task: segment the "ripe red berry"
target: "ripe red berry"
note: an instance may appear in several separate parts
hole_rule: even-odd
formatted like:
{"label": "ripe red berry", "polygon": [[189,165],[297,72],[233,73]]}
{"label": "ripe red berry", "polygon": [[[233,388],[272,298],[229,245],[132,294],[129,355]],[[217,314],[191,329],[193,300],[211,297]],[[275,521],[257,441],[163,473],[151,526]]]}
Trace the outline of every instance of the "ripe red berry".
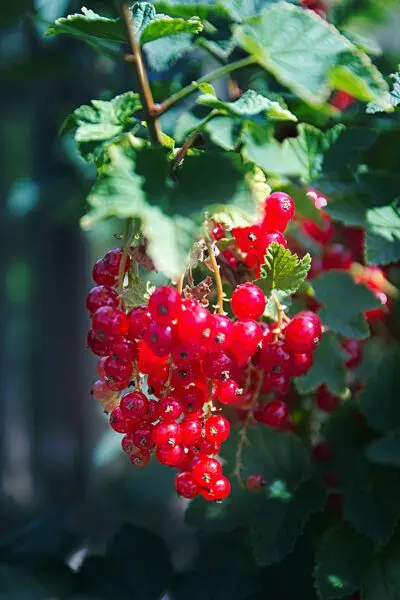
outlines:
{"label": "ripe red berry", "polygon": [[175,288],[168,286],[163,286],[156,289],[151,296],[148,303],[148,309],[153,320],[160,324],[169,324],[177,318],[179,317],[181,310],[182,303],[181,296]]}
{"label": "ripe red berry", "polygon": [[103,357],[99,359],[99,360],[96,367],[96,371],[99,377],[99,378],[104,380],[106,376],[105,373],[104,368],[104,364],[107,357]]}
{"label": "ripe red berry", "polygon": [[92,328],[98,337],[102,336],[110,340],[125,336],[128,331],[128,320],[126,314],[118,309],[107,306],[99,308],[94,314],[92,321]]}
{"label": "ripe red berry", "polygon": [[110,347],[110,355],[117,361],[126,362],[130,362],[134,361],[137,357],[138,351],[136,342],[124,337],[115,340],[111,342]]}
{"label": "ripe red berry", "polygon": [[224,350],[229,349],[232,341],[233,328],[233,324],[229,317],[222,315],[210,315],[210,333],[207,345],[211,350]]}
{"label": "ripe red berry", "polygon": [[154,443],[152,434],[153,432],[153,427],[148,423],[144,423],[137,427],[133,434],[133,440],[135,445],[142,450],[148,450],[154,447]]}
{"label": "ripe red berry", "polygon": [[133,339],[138,340],[142,338],[147,328],[151,321],[151,317],[146,306],[137,306],[132,309],[128,314],[129,330],[129,336]]}
{"label": "ripe red berry", "polygon": [[212,441],[221,442],[225,441],[228,437],[230,432],[230,426],[229,422],[226,418],[221,415],[211,415],[206,421],[204,427],[205,435],[208,440]]}
{"label": "ripe red berry", "polygon": [[316,402],[318,407],[324,412],[330,413],[334,411],[337,407],[339,403],[339,398],[331,393],[325,385],[323,385],[318,388],[316,398]]}
{"label": "ripe red berry", "polygon": [[214,456],[218,454],[221,448],[221,442],[205,438],[203,438],[192,447],[194,453],[198,453],[200,456],[205,455],[210,456]]}
{"label": "ripe red berry", "polygon": [[212,234],[213,239],[217,241],[223,239],[225,236],[225,232],[224,228],[221,223],[214,223],[214,225],[211,231],[211,236]]}
{"label": "ripe red berry", "polygon": [[110,399],[114,396],[114,392],[110,388],[104,380],[100,379],[93,384],[91,392],[94,398],[99,401],[106,401]]}
{"label": "ripe red berry", "polygon": [[351,250],[347,248],[341,244],[332,244],[332,245],[324,249],[324,253],[322,261],[322,266],[323,270],[333,270],[335,269],[348,270],[351,266],[353,262],[353,256]]}
{"label": "ripe red berry", "polygon": [[201,374],[201,363],[197,360],[187,360],[179,363],[174,370],[172,376],[172,385],[177,388],[179,387],[186,386],[198,380]]}
{"label": "ripe red berry", "polygon": [[178,444],[173,446],[168,446],[158,447],[155,454],[158,461],[162,464],[168,466],[175,466],[181,462],[184,457],[184,448]]}
{"label": "ripe red berry", "polygon": [[278,230],[276,231],[284,232],[290,220],[293,218],[295,210],[295,205],[293,199],[287,194],[283,192],[274,192],[265,200],[265,211],[262,226],[265,229],[269,231]]}
{"label": "ripe red berry", "polygon": [[259,261],[263,264],[266,251],[272,243],[277,243],[287,248],[287,241],[283,234],[279,231],[267,231],[269,232],[264,232],[261,239],[259,245],[257,249]]}
{"label": "ripe red berry", "polygon": [[329,461],[332,457],[332,449],[330,445],[325,441],[321,441],[317,443],[312,447],[312,455],[315,460],[319,462],[325,462]]}
{"label": "ripe red berry", "polygon": [[200,410],[201,410],[206,400],[205,391],[199,387],[195,385],[191,386],[178,390],[179,397],[184,405],[185,413],[195,413]]}
{"label": "ripe red berry", "polygon": [[237,372],[237,362],[231,353],[222,351],[208,352],[203,360],[203,369],[205,374],[208,378],[222,381],[231,378]]}
{"label": "ripe red berry", "polygon": [[192,474],[186,471],[178,474],[175,479],[175,488],[178,494],[183,497],[188,499],[192,499],[196,497],[200,492],[200,487],[195,480]]}
{"label": "ripe red berry", "polygon": [[321,220],[321,225],[311,220],[305,220],[302,225],[302,228],[305,234],[312,239],[317,242],[324,245],[328,244],[332,239],[335,232],[333,224],[331,218],[325,211],[321,210],[320,214]]}
{"label": "ripe red berry", "polygon": [[175,422],[161,422],[154,426],[152,433],[153,438],[154,442],[157,446],[174,446],[180,444],[182,437],[181,428],[179,424]]}
{"label": "ripe red berry", "polygon": [[253,492],[257,492],[261,490],[266,484],[266,480],[263,475],[258,473],[254,473],[254,474],[249,475],[246,481],[246,486],[249,491]]}
{"label": "ripe red berry", "polygon": [[153,320],[146,329],[144,336],[144,340],[152,352],[157,356],[162,357],[167,356],[170,354],[175,342],[174,326],[166,325],[161,325]]}
{"label": "ripe red berry", "polygon": [[130,458],[131,458],[131,463],[134,467],[138,468],[142,468],[146,466],[150,460],[151,456],[149,452],[145,450],[144,450],[139,453],[133,454],[132,454]]}
{"label": "ripe red berry", "polygon": [[239,320],[234,323],[233,331],[232,350],[236,356],[247,356],[247,359],[255,353],[258,345],[261,341],[263,337],[263,331],[258,323],[252,320]]}
{"label": "ripe red berry", "polygon": [[121,441],[121,445],[123,452],[129,455],[137,453],[141,452],[140,451],[135,445],[133,439],[133,435],[130,431],[130,433],[125,434]]}
{"label": "ripe red berry", "polygon": [[232,380],[228,380],[218,384],[215,391],[215,395],[218,400],[223,404],[227,404],[234,405],[238,402],[243,394],[243,390],[236,381]]}
{"label": "ripe red berry", "polygon": [[92,271],[92,277],[96,284],[100,285],[111,286],[111,287],[115,286],[117,280],[116,277],[109,272],[105,263],[103,259],[99,259],[94,265]]}
{"label": "ripe red berry", "polygon": [[120,408],[123,415],[127,418],[137,418],[139,419],[145,417],[148,411],[149,406],[149,402],[146,396],[141,392],[138,391],[134,392],[129,392],[125,394],[121,397],[120,404]]}
{"label": "ripe red berry", "polygon": [[189,446],[197,442],[201,439],[202,435],[202,425],[200,420],[196,418],[187,417],[180,422],[181,430],[182,442]]}
{"label": "ripe red berry", "polygon": [[183,406],[181,402],[176,398],[169,396],[160,401],[159,405],[159,409],[158,413],[160,418],[161,418],[165,421],[174,421],[178,419],[181,415],[183,411]]}
{"label": "ripe red berry", "polygon": [[109,419],[110,425],[115,432],[122,433],[126,433],[130,431],[130,421],[122,413],[121,409],[118,406],[111,411]]}
{"label": "ripe red berry", "polygon": [[[109,274],[117,278],[119,274],[119,270],[123,255],[123,250],[116,248],[111,250],[106,253],[103,259],[105,267]],[[129,270],[130,264],[130,258],[131,257],[127,256],[125,261],[124,270],[125,274]]]}
{"label": "ripe red berry", "polygon": [[234,315],[240,319],[259,319],[263,314],[265,309],[266,303],[265,297],[261,289],[257,286],[251,283],[246,283],[236,287],[231,298],[231,307]]}
{"label": "ripe red berry", "polygon": [[297,377],[305,374],[312,368],[314,360],[312,353],[307,353],[293,352],[291,359],[290,372],[292,376]]}
{"label": "ripe red berry", "polygon": [[288,408],[285,402],[280,400],[272,400],[265,406],[262,412],[262,422],[271,427],[277,428],[287,425],[288,419]]}
{"label": "ripe red berry", "polygon": [[106,375],[106,381],[109,387],[114,390],[117,391],[123,390],[129,384],[130,378],[132,374],[132,364],[116,361],[112,357],[108,357],[105,362],[104,368]]}
{"label": "ripe red berry", "polygon": [[237,242],[239,249],[243,252],[248,252],[256,247],[258,243],[261,238],[263,232],[262,228],[258,225],[253,225],[248,227],[240,227],[232,229],[232,234],[235,238]]}
{"label": "ripe red berry", "polygon": [[208,310],[200,305],[196,300],[188,299],[182,300],[182,311],[180,315],[176,326],[177,336],[182,343],[200,344],[209,338],[210,328],[210,318],[211,316]]}
{"label": "ripe red berry", "polygon": [[219,479],[215,480],[211,486],[201,492],[204,499],[208,501],[216,501],[216,502],[224,500],[230,493],[231,489],[231,485],[229,481],[226,477],[220,477]]}
{"label": "ripe red berry", "polygon": [[292,357],[286,350],[283,342],[279,341],[273,344],[268,344],[264,347],[262,349],[259,356],[259,363],[261,367],[265,372],[269,377],[271,375],[276,377],[288,373],[292,365]]}
{"label": "ripe red berry", "polygon": [[104,306],[108,306],[116,308],[118,304],[118,296],[117,292],[108,286],[101,285],[95,287],[91,289],[87,296],[86,302],[87,310],[92,314],[96,312],[100,307]]}
{"label": "ripe red berry", "polygon": [[297,314],[286,327],[285,332],[285,344],[288,349],[293,352],[310,353],[319,345],[322,334],[322,326],[319,317],[314,313],[310,311],[302,311]]}
{"label": "ripe red berry", "polygon": [[109,353],[109,340],[103,337],[99,337],[92,329],[89,329],[87,337],[87,342],[88,346],[93,353],[98,356],[102,357],[106,357]]}
{"label": "ripe red berry", "polygon": [[360,363],[362,356],[362,347],[361,343],[357,340],[351,339],[347,339],[343,341],[342,345],[345,350],[349,356],[349,358],[346,363],[346,366],[351,369],[356,367]]}
{"label": "ripe red berry", "polygon": [[201,456],[199,460],[194,464],[192,472],[195,479],[198,484],[204,487],[209,487],[218,479],[222,476],[222,469],[221,465],[218,460],[214,459],[215,458]]}
{"label": "ripe red berry", "polygon": [[177,365],[181,363],[185,363],[187,361],[198,360],[201,354],[201,351],[199,347],[188,343],[179,343],[172,349],[172,356],[174,364]]}

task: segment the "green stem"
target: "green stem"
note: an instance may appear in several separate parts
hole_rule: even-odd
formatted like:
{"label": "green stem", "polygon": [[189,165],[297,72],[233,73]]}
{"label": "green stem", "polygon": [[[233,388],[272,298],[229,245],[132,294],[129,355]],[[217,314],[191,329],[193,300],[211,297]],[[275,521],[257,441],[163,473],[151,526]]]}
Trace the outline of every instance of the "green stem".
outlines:
{"label": "green stem", "polygon": [[124,305],[123,287],[125,276],[125,269],[127,261],[132,238],[130,233],[132,220],[130,219],[126,219],[125,224],[124,236],[123,241],[123,253],[120,264],[119,268],[118,281],[118,292],[120,301],[120,305],[123,309]]}
{"label": "green stem", "polygon": [[183,88],[178,92],[172,95],[157,107],[157,116],[159,116],[167,111],[178,102],[185,98],[192,93],[199,90],[198,89],[199,84],[204,83],[209,83],[236,70],[250,65],[255,63],[255,57],[249,57],[232,62],[217,69],[198,79],[198,80]]}
{"label": "green stem", "polygon": [[189,135],[182,146],[179,150],[175,156],[173,164],[173,170],[176,170],[179,165],[184,158],[196,139],[196,138],[205,125],[213,118],[218,114],[218,110],[213,110],[197,125]]}

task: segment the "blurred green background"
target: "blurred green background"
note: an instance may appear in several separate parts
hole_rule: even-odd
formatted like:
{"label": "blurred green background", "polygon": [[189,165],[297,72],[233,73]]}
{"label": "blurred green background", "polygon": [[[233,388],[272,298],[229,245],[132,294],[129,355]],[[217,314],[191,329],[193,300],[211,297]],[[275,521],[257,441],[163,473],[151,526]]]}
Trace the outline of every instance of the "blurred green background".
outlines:
{"label": "blurred green background", "polygon": [[[77,154],[71,139],[58,137],[61,123],[73,109],[93,98],[107,98],[132,88],[130,67],[116,63],[80,42],[66,37],[45,38],[46,22],[80,9],[80,2],[73,0],[12,0],[5,2],[0,19],[0,189],[1,193],[0,312],[0,456],[1,494],[0,535],[41,514],[62,514],[69,527],[96,549],[124,520],[147,526],[162,534],[172,548],[177,566],[188,562],[194,547],[194,535],[183,523],[184,502],[176,498],[172,483],[173,473],[153,462],[147,470],[134,471],[119,449],[120,436],[108,431],[107,419],[89,393],[95,374],[95,361],[86,349],[87,316],[85,310],[85,296],[91,285],[90,271],[94,259],[105,249],[117,244],[118,224],[110,223],[89,236],[80,232],[79,219],[84,209],[85,196],[93,180],[94,172]],[[149,69],[156,97],[172,86],[179,86],[181,77],[190,82],[200,71],[210,69],[210,59],[199,51],[188,60],[182,59],[169,70],[159,72]],[[399,18],[394,14],[385,22],[368,21],[368,30],[386,50],[384,72],[392,72],[400,55]],[[87,2],[86,6],[100,13],[113,11],[113,3]],[[176,117],[171,111],[170,122],[163,123],[167,133]],[[22,18],[28,11],[34,18]]]}

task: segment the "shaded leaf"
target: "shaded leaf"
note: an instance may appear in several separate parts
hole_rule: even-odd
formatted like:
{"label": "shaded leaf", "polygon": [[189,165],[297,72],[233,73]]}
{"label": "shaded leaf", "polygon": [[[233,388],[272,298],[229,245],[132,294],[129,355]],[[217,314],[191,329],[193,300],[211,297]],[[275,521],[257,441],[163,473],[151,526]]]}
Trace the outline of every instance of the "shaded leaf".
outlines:
{"label": "shaded leaf", "polygon": [[[362,284],[357,284],[348,272],[337,270],[327,272],[312,281],[316,299],[324,305],[319,312],[322,322],[335,332],[352,339],[366,339],[369,334],[369,328],[363,312],[379,307],[381,304],[372,291]],[[344,297],[346,301],[342,302]]]}
{"label": "shaded leaf", "polygon": [[172,18],[169,16],[161,14],[157,14],[153,5],[146,2],[136,2],[132,7],[132,17],[135,28],[139,36],[140,41],[143,45],[161,38],[184,33],[191,34],[199,33],[203,27],[199,19],[195,17],[186,20],[182,18]]}
{"label": "shaded leaf", "polygon": [[366,449],[366,456],[371,462],[379,464],[400,467],[400,431],[396,430],[397,431],[390,432],[385,436],[371,443]]}
{"label": "shaded leaf", "polygon": [[237,100],[230,102],[220,100],[213,95],[208,93],[202,95],[197,98],[197,103],[214,109],[221,113],[245,119],[251,119],[258,116],[276,120],[284,120],[297,121],[296,116],[277,102],[273,101],[251,89],[245,91],[243,95]]}
{"label": "shaded leaf", "polygon": [[321,385],[325,384],[332,393],[336,395],[343,393],[346,387],[346,372],[345,363],[348,357],[338,340],[336,335],[332,333],[324,333],[320,344],[314,353],[314,362],[313,366],[307,374],[301,377],[295,379],[296,386],[300,393],[304,394],[312,392]]}
{"label": "shaded leaf", "polygon": [[400,73],[395,73],[390,76],[393,80],[392,91],[384,93],[380,99],[379,104],[373,102],[369,103],[367,107],[366,112],[372,114],[385,111],[390,113],[394,109],[400,105]]}
{"label": "shaded leaf", "polygon": [[125,38],[123,26],[119,19],[112,19],[102,16],[87,8],[83,7],[81,13],[68,15],[67,17],[62,17],[57,20],[48,28],[47,35],[66,34],[78,37],[85,40],[86,37],[97,38],[107,41],[120,42],[124,42]]}
{"label": "shaded leaf", "polygon": [[397,600],[400,596],[400,571],[399,567],[400,561],[400,532],[397,531],[387,546],[384,547],[378,555],[368,571],[365,578],[362,593],[363,600]]}

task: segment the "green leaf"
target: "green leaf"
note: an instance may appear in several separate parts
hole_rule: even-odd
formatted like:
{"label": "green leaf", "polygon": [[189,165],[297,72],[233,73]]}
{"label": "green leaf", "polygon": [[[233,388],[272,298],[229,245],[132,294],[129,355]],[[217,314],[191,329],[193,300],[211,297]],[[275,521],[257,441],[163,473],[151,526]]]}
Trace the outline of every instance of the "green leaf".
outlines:
{"label": "green leaf", "polygon": [[160,14],[156,14],[156,10],[152,4],[145,2],[136,2],[132,7],[132,17],[135,28],[139,36],[140,42],[143,45],[161,38],[184,33],[189,34],[198,34],[203,28],[200,20],[196,16],[187,20],[180,18],[172,18],[166,15]]}
{"label": "green leaf", "polygon": [[373,102],[369,103],[367,107],[366,112],[372,114],[379,112],[391,112],[400,105],[400,73],[395,73],[390,76],[393,80],[393,86],[391,91],[383,94],[383,95],[380,99],[379,104]]}
{"label": "green leaf", "polygon": [[380,306],[380,302],[371,290],[362,284],[357,284],[349,273],[338,270],[334,270],[325,273],[312,281],[316,299],[324,306],[320,309],[319,314],[324,324],[328,326],[335,332],[352,339],[366,339],[369,335],[369,329],[364,312]]}
{"label": "green leaf", "polygon": [[335,144],[330,147],[325,154],[324,161],[324,174],[331,171],[338,171],[345,168],[349,168],[352,163],[357,163],[360,159],[359,155],[373,144],[379,133],[371,129],[365,129],[353,127],[347,127],[341,134]]}
{"label": "green leaf", "polygon": [[[162,539],[147,530],[130,525],[124,525],[108,544],[105,556],[92,556],[85,560],[80,570],[80,578],[102,598],[117,600],[126,600],[131,597],[137,600],[158,600],[167,591],[172,578],[172,567],[169,556]],[[157,565],[157,577],[154,576],[154,565]]]}
{"label": "green leaf", "polygon": [[234,28],[234,32],[237,43],[252,56],[260,65],[273,74],[280,83],[286,86],[306,102],[315,106],[321,105],[328,99],[332,89],[337,87],[352,94],[363,101],[379,101],[379,97],[388,90],[386,83],[367,55],[358,50],[348,39],[343,36],[332,26],[309,11],[284,2],[280,2],[266,7],[259,16],[249,19],[245,23]]}
{"label": "green leaf", "polygon": [[241,133],[242,123],[235,120],[227,116],[218,116],[214,118],[206,125],[205,130],[213,143],[225,150],[234,150],[239,142]]}
{"label": "green leaf", "polygon": [[297,176],[306,183],[310,182],[320,174],[322,169],[324,154],[337,139],[344,128],[340,125],[336,126],[326,132],[321,131],[310,125],[302,124],[298,126],[298,135],[294,138],[287,138],[281,143],[276,140],[271,133],[263,127],[254,125],[243,132],[242,139],[244,144],[247,157],[268,173],[284,176]]}
{"label": "green leaf", "polygon": [[151,286],[150,281],[137,278],[130,285],[126,290],[124,294],[124,302],[127,309],[132,309],[133,307],[145,304],[149,298],[151,294],[150,290]]}
{"label": "green leaf", "polygon": [[317,389],[320,385],[325,384],[332,393],[336,395],[342,394],[346,388],[346,372],[345,363],[348,357],[342,348],[335,334],[331,333],[324,333],[320,344],[314,353],[314,364],[310,371],[305,375],[295,380],[298,391],[303,394],[307,394]]}
{"label": "green leaf", "polygon": [[164,37],[154,41],[144,47],[144,52],[149,66],[156,71],[166,71],[187,53],[193,51],[194,47],[192,41],[192,35],[183,33],[170,36]]}
{"label": "green leaf", "polygon": [[277,102],[271,100],[249,88],[238,100],[232,102],[222,101],[215,97],[215,94],[203,94],[197,98],[197,103],[211,108],[216,110],[222,114],[238,117],[248,120],[257,117],[262,117],[275,120],[282,120],[297,121],[297,117]]}
{"label": "green leaf", "polygon": [[63,134],[75,128],[75,140],[81,153],[86,159],[90,160],[95,159],[100,143],[111,140],[126,130],[132,129],[133,125],[138,122],[132,115],[136,112],[141,109],[141,105],[139,95],[132,92],[127,92],[116,97],[109,101],[95,100],[91,100],[91,105],[84,105],[78,108],[69,116],[62,129]]}
{"label": "green leaf", "polygon": [[369,460],[374,463],[391,466],[400,467],[400,431],[396,430],[388,433],[387,435],[371,443],[366,449],[366,455]]}
{"label": "green leaf", "polygon": [[[235,537],[225,535],[221,537],[213,536],[210,540],[209,544],[205,544],[207,537],[202,540],[204,546],[191,569],[178,575],[171,590],[174,600],[202,600],[209,598],[216,600],[244,600],[256,591],[259,586],[254,566],[248,561],[244,561],[240,548]],[[218,560],[210,561],[210,552],[218,556]]]}
{"label": "green leaf", "polygon": [[97,182],[88,198],[92,210],[82,219],[82,226],[87,229],[102,219],[111,217],[126,218],[140,218],[142,226],[142,231],[148,242],[148,254],[154,262],[156,268],[168,277],[176,277],[185,266],[191,246],[200,233],[205,211],[215,212],[228,204],[245,213],[255,216],[256,206],[251,188],[247,182],[248,175],[255,168],[251,165],[243,164],[238,155],[208,153],[186,157],[178,173],[178,182],[174,184],[169,179],[169,161],[163,149],[140,148],[130,149],[129,156],[116,146],[112,146],[109,151],[111,162],[103,167]]}
{"label": "green leaf", "polygon": [[284,292],[291,295],[295,293],[306,278],[311,265],[311,258],[308,253],[301,259],[295,254],[293,254],[283,246],[274,242],[268,247],[265,259],[265,263],[261,270],[261,280],[258,280],[258,284],[267,294],[273,290]]}
{"label": "green leaf", "polygon": [[316,587],[321,600],[332,600],[345,597],[359,590],[373,560],[373,546],[362,536],[356,533],[348,525],[342,524],[329,530],[325,533],[318,550],[315,574]]}
{"label": "green leaf", "polygon": [[361,408],[371,428],[384,433],[400,428],[400,405],[398,397],[398,369],[400,362],[400,349],[396,348],[393,350],[388,350],[381,360],[376,366],[360,396],[360,400]]}
{"label": "green leaf", "polygon": [[369,463],[363,457],[355,463],[353,475],[344,490],[345,501],[344,506],[344,518],[358,531],[377,543],[386,543],[398,522],[400,517],[400,475],[397,470],[390,468],[378,467]]}
{"label": "green leaf", "polygon": [[91,10],[83,7],[81,13],[73,14],[58,19],[48,28],[47,35],[66,34],[78,37],[84,39],[88,36],[91,38],[97,38],[108,41],[119,42],[125,42],[125,37],[123,27],[119,19],[111,19],[97,14]]}
{"label": "green leaf", "polygon": [[198,16],[202,19],[209,20],[215,18],[230,18],[231,14],[228,8],[224,6],[222,2],[217,0],[203,0],[200,2],[193,1],[181,2],[181,0],[170,0],[164,1],[155,1],[154,4],[157,12],[162,12],[174,17],[178,17],[189,18],[194,16]]}
{"label": "green leaf", "polygon": [[388,545],[384,547],[378,555],[368,571],[367,571],[363,586],[362,595],[363,600],[397,600],[400,596],[400,571],[399,567],[400,561],[400,533],[398,530],[390,541]]}
{"label": "green leaf", "polygon": [[289,498],[271,498],[262,517],[258,523],[254,523],[251,530],[251,541],[255,558],[259,565],[270,565],[279,561],[293,550],[297,540],[303,531],[306,522],[311,515],[322,510],[325,502],[325,493],[321,482],[315,479],[310,479],[302,484]]}

